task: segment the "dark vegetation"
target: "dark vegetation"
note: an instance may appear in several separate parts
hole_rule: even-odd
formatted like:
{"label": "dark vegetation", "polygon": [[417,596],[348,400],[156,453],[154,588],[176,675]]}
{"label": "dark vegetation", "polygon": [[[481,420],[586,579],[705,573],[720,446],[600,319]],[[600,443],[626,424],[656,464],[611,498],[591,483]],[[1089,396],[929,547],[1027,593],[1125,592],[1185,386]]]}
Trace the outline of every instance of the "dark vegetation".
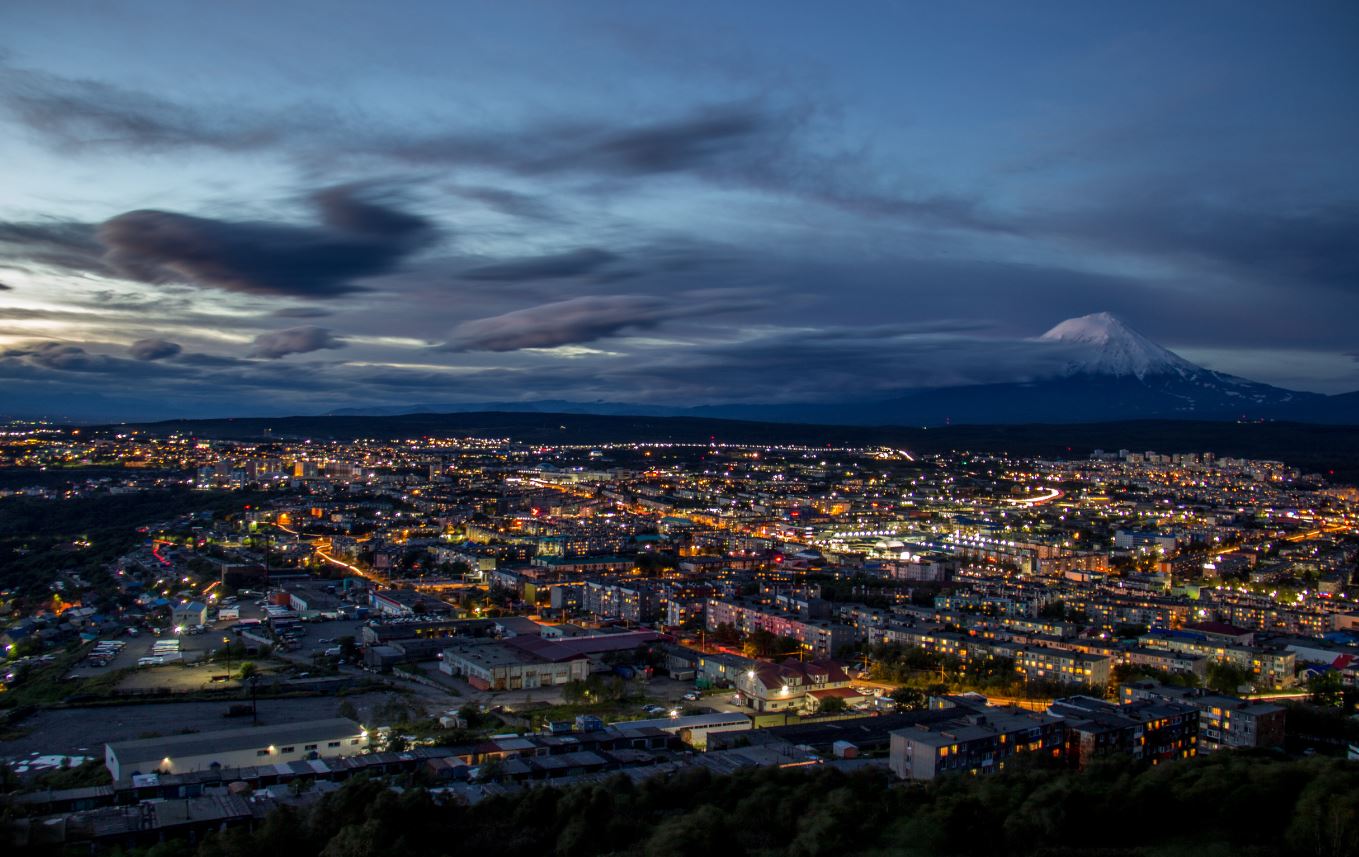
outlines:
{"label": "dark vegetation", "polygon": [[694,855],[809,857],[850,854],[880,857],[887,855],[1028,855],[1048,857],[1322,857],[1359,855],[1359,764],[1319,758],[1299,761],[1228,753],[1147,768],[1119,761],[1098,762],[1082,773],[1033,767],[984,778],[953,777],[927,786],[893,785],[886,772],[763,769],[719,777],[699,768],[634,784],[625,777],[564,789],[538,788],[465,806],[443,802],[418,786],[396,793],[375,782],[354,781],[306,810],[279,810],[255,827],[208,835],[197,847],[168,841],[142,853],[159,856],[254,857],[261,854],[328,855],[334,857],[451,855],[688,857]]}
{"label": "dark vegetation", "polygon": [[[149,537],[137,529],[156,522],[167,522],[189,513],[208,512],[215,514],[240,511],[244,506],[258,502],[264,495],[251,492],[203,492],[180,487],[131,494],[94,496],[67,500],[48,500],[25,497],[0,498],[0,588],[13,588],[24,594],[36,589],[49,596],[54,572],[96,570],[121,556]],[[89,575],[89,583],[113,585],[106,575]]]}

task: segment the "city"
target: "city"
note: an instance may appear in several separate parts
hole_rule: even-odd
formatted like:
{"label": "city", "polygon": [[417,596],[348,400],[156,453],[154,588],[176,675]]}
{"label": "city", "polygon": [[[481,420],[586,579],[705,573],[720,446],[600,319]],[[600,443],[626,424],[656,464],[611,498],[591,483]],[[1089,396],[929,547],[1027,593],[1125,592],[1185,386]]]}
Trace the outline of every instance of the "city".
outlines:
{"label": "city", "polygon": [[[762,768],[882,769],[901,782],[997,773],[1032,756],[1077,770],[1111,759],[1157,763],[1238,750],[1359,756],[1352,711],[1359,700],[1359,494],[1281,462],[1193,452],[1098,450],[1064,461],[971,452],[926,455],[899,448],[664,442],[545,445],[503,438],[453,437],[401,441],[207,440],[171,433],[12,424],[0,444],[3,466],[56,477],[2,492],[49,523],[75,516],[89,531],[72,540],[68,524],[5,537],[18,577],[3,593],[14,620],[5,627],[8,776],[19,783],[99,783],[21,793],[15,799],[36,819],[63,818],[68,842],[125,843],[144,830],[182,834],[250,820],[266,807],[314,798],[357,776],[417,782],[466,805],[543,786],[562,788],[624,776],[638,782],[697,767],[719,775]],[[136,525],[109,529],[97,513],[156,497]],[[170,817],[136,811],[159,798],[185,798]],[[249,789],[255,803],[221,801]],[[22,571],[57,567],[55,579]]]}
{"label": "city", "polygon": [[1359,3],[1143,0],[641,3],[616,0],[233,0],[4,0],[0,29],[0,854],[74,857],[1359,857]]}

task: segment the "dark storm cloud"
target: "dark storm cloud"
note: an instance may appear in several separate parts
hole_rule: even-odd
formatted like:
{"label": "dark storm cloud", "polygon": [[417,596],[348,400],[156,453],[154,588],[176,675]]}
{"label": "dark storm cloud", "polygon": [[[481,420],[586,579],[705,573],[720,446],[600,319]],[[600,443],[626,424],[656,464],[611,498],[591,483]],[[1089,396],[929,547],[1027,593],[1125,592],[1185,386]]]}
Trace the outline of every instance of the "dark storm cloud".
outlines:
{"label": "dark storm cloud", "polygon": [[129,347],[129,353],[134,359],[146,361],[153,361],[176,356],[182,352],[182,346],[177,343],[168,340],[155,338],[148,338],[135,341]]}
{"label": "dark storm cloud", "polygon": [[262,334],[255,339],[249,356],[271,359],[277,359],[290,354],[311,352],[326,349],[335,349],[344,347],[345,343],[333,335],[332,331],[314,326],[303,326]]}
{"label": "dark storm cloud", "polygon": [[514,311],[492,317],[465,322],[454,329],[451,341],[443,348],[455,351],[512,351],[531,348],[547,348],[591,342],[627,331],[653,328],[669,320],[756,309],[767,305],[765,300],[745,293],[712,291],[681,294],[670,297],[634,295],[585,296]]}
{"label": "dark storm cloud", "polygon": [[153,210],[132,211],[115,217],[102,224],[97,235],[107,249],[106,261],[124,277],[150,283],[187,282],[201,286],[246,293],[315,298],[335,297],[364,290],[352,280],[392,272],[408,256],[428,243],[434,231],[431,223],[423,218],[365,199],[359,190],[351,187],[324,190],[313,197],[324,225],[312,227],[270,222],[226,221]]}
{"label": "dark storm cloud", "polygon": [[616,260],[617,256],[611,252],[597,248],[588,247],[563,253],[506,260],[464,271],[460,275],[461,279],[477,281],[512,282],[574,277],[588,274]]}

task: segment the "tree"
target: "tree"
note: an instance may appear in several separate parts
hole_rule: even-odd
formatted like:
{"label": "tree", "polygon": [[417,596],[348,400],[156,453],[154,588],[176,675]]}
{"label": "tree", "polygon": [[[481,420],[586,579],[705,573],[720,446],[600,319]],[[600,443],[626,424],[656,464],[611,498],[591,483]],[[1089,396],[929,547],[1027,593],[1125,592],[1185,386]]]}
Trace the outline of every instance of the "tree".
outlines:
{"label": "tree", "polygon": [[1247,669],[1224,662],[1216,662],[1208,665],[1206,687],[1221,693],[1234,694],[1241,685],[1250,683],[1254,675]]}
{"label": "tree", "polygon": [[773,633],[763,629],[756,629],[747,636],[744,646],[745,653],[751,656],[766,657],[776,652],[777,638]]}
{"label": "tree", "polygon": [[848,707],[844,699],[840,697],[827,697],[819,703],[818,711],[823,714],[835,714],[844,713]]}
{"label": "tree", "polygon": [[714,632],[713,638],[716,643],[723,645],[735,645],[741,641],[741,635],[734,625],[727,623],[720,623],[716,628]]}
{"label": "tree", "polygon": [[1340,707],[1344,698],[1344,686],[1339,672],[1332,670],[1327,671],[1314,676],[1308,680],[1307,687],[1309,694],[1309,700],[1312,704],[1325,707]]}
{"label": "tree", "polygon": [[255,663],[250,661],[245,661],[240,665],[238,673],[239,678],[244,681],[259,675],[260,671]]}
{"label": "tree", "polygon": [[890,695],[896,706],[898,712],[916,711],[925,709],[928,705],[928,697],[924,692],[916,688],[905,686],[894,688]]}

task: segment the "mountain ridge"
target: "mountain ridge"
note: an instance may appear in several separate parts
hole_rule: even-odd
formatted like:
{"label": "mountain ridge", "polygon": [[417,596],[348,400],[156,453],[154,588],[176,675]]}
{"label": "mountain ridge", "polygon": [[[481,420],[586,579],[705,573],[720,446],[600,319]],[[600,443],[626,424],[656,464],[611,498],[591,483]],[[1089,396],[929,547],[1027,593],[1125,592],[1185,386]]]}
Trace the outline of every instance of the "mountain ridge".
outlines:
{"label": "mountain ridge", "polygon": [[1008,424],[1041,422],[1072,423],[1145,419],[1175,419],[1228,421],[1262,419],[1339,424],[1359,423],[1359,392],[1333,396],[1285,389],[1201,367],[1143,336],[1107,311],[1064,320],[1033,341],[1075,349],[1061,373],[1038,379],[910,390],[890,398],[828,402],[710,404],[684,407],[620,402],[576,402],[554,399],[520,402],[422,403],[410,405],[332,410],[334,416],[389,416],[416,413],[508,412],[690,417],[859,426],[890,425]]}

